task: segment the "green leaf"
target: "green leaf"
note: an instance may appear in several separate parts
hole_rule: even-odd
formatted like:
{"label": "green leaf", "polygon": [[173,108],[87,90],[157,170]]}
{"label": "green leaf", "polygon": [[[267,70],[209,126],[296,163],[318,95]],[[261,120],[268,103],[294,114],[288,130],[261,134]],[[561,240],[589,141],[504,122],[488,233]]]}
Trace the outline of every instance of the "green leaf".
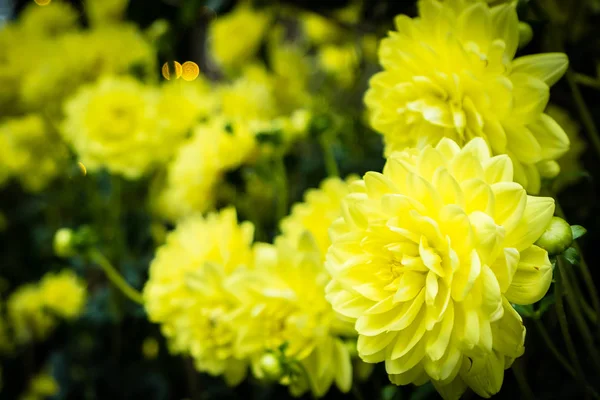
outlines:
{"label": "green leaf", "polygon": [[571,229],[573,238],[573,240],[576,240],[581,237],[587,233],[587,231],[583,226],[577,225],[571,225]]}
{"label": "green leaf", "polygon": [[381,394],[381,399],[384,400],[393,400],[399,391],[399,389],[397,386],[393,385],[387,385],[382,389]]}
{"label": "green leaf", "polygon": [[523,317],[527,317],[528,318],[534,316],[534,314],[533,305],[519,305],[513,304],[513,308]]}
{"label": "green leaf", "polygon": [[577,265],[578,264],[580,260],[580,256],[575,248],[571,247],[569,247],[563,254],[564,258],[571,264],[573,265]]}
{"label": "green leaf", "polygon": [[535,318],[540,318],[548,309],[551,306],[555,303],[555,296],[553,292],[542,299],[539,303],[539,307],[536,311],[535,314]]}

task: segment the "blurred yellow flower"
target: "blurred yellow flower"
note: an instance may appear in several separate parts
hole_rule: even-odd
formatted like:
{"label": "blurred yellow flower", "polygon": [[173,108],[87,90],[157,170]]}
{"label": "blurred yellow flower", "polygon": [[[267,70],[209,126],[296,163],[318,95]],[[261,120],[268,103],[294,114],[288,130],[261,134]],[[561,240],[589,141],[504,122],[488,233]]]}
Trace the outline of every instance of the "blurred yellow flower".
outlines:
{"label": "blurred yellow flower", "polygon": [[44,371],[32,378],[30,382],[27,390],[20,398],[20,400],[42,400],[47,399],[56,395],[59,393],[60,388],[57,382],[52,375],[45,371]]}
{"label": "blurred yellow flower", "polygon": [[210,25],[208,35],[212,54],[219,65],[227,71],[237,69],[248,63],[256,54],[260,46],[262,40],[269,26],[271,17],[269,12],[262,10],[255,10],[243,2],[235,9],[226,15],[217,17]]}
{"label": "blurred yellow flower", "polygon": [[79,14],[71,5],[65,2],[57,1],[50,6],[46,7],[41,7],[31,4],[26,7],[21,14],[17,23],[23,36],[38,36],[49,41],[54,37],[79,28]]}
{"label": "blurred yellow flower", "polygon": [[287,368],[288,372],[279,379],[280,383],[288,385],[293,395],[298,396],[309,390],[317,397],[323,396],[334,382],[342,392],[349,392],[352,382],[352,365],[350,355],[342,338],[355,336],[352,326],[339,318],[325,298],[325,286],[329,280],[321,255],[313,240],[304,235],[295,242],[277,239],[274,245],[262,243],[255,246],[255,271],[242,271],[233,275],[230,287],[231,292],[237,296],[242,306],[236,314],[234,321],[238,329],[237,347],[239,352],[251,358],[253,362],[253,372],[259,378],[263,378],[263,355],[283,349],[283,357],[291,366],[297,365],[300,370],[297,374],[293,367]]}
{"label": "blurred yellow flower", "polygon": [[14,339],[17,344],[25,344],[37,340],[43,340],[50,334],[56,325],[56,318],[44,310],[42,294],[37,286],[33,284],[27,284],[21,286],[12,293],[7,301],[7,312],[8,318],[13,334]]}
{"label": "blurred yellow flower", "polygon": [[382,173],[368,172],[361,181],[351,184],[351,192],[342,203],[343,217],[334,222],[331,229],[332,244],[327,255],[326,265],[333,278],[327,288],[327,297],[336,311],[354,322],[358,334],[358,353],[365,362],[384,362],[391,381],[398,385],[432,383],[445,399],[458,399],[468,386],[482,397],[488,397],[500,391],[505,370],[524,350],[525,330],[521,318],[510,304],[528,305],[540,300],[548,290],[552,279],[552,267],[546,251],[533,244],[544,231],[553,215],[554,199],[528,196],[522,186],[513,182],[513,167],[508,155],[492,156],[483,138],[475,138],[463,148],[449,138],[443,138],[436,147],[426,146],[421,150],[409,149],[391,155]]}
{"label": "blurred yellow flower", "polygon": [[483,137],[495,154],[508,154],[513,162],[515,180],[535,195],[540,189],[540,175],[536,164],[557,159],[568,150],[569,140],[561,127],[549,116],[543,113],[549,98],[549,89],[566,71],[568,60],[564,53],[549,53],[524,56],[513,60],[519,41],[519,26],[514,4],[506,4],[491,8],[486,3],[473,0],[459,0],[448,2],[433,0],[420,0],[419,5],[419,17],[414,19],[401,15],[395,19],[397,31],[393,31],[381,42],[379,54],[384,71],[375,75],[370,82],[370,88],[365,97],[365,102],[371,110],[371,125],[385,136],[386,154],[409,147],[435,144],[445,136],[463,144],[475,137]]}
{"label": "blurred yellow flower", "polygon": [[12,177],[16,178],[27,191],[37,192],[43,190],[59,174],[62,158],[66,158],[66,153],[64,148],[40,116],[33,114],[18,118],[8,119],[0,124],[0,173],[0,184]]}
{"label": "blurred yellow flower", "polygon": [[159,91],[153,88],[146,86],[129,77],[105,77],[96,83],[81,89],[65,105],[66,118],[62,127],[63,136],[73,147],[81,161],[90,172],[105,168],[115,174],[120,174],[130,179],[139,178],[156,165],[169,159],[183,138],[184,131],[175,135],[168,131],[158,129],[157,122],[159,118],[158,111]]}
{"label": "blurred yellow flower", "polygon": [[314,241],[321,255],[324,257],[331,243],[328,233],[329,228],[334,220],[341,216],[341,201],[349,192],[348,184],[359,178],[356,176],[350,176],[344,181],[338,178],[327,178],[320,185],[318,189],[310,189],[305,192],[304,197],[304,201],[293,206],[290,215],[281,220],[280,225],[282,234],[280,240],[287,240],[291,243],[297,243],[300,238],[304,235],[309,234]]}
{"label": "blurred yellow flower", "polygon": [[304,33],[310,42],[315,45],[321,45],[327,43],[335,42],[343,38],[344,34],[343,29],[338,26],[333,22],[329,20],[325,17],[313,12],[306,12],[301,15],[301,25]]}
{"label": "blurred yellow flower", "polygon": [[87,296],[86,283],[71,270],[65,269],[57,273],[47,273],[42,279],[39,284],[40,295],[42,299],[44,308],[60,318],[67,320],[72,320],[81,315],[84,309]]}
{"label": "blurred yellow flower", "polygon": [[159,248],[149,270],[149,279],[144,289],[145,306],[150,320],[161,325],[162,332],[169,340],[171,351],[191,355],[199,371],[207,372],[213,375],[223,375],[229,384],[236,385],[246,376],[247,364],[245,360],[237,356],[234,346],[237,327],[232,325],[230,315],[237,303],[236,299],[226,290],[226,280],[237,269],[252,268],[252,254],[253,224],[246,222],[238,224],[235,209],[229,208],[217,213],[210,214],[205,218],[199,216],[191,217],[183,221],[168,235],[166,243]]}
{"label": "blurred yellow flower", "polygon": [[318,60],[322,69],[343,86],[349,86],[353,84],[355,80],[359,61],[357,51],[354,42],[342,45],[324,45],[318,49]]}
{"label": "blurred yellow flower", "polygon": [[85,0],[84,7],[88,18],[92,26],[98,26],[104,24],[117,22],[122,19],[127,8],[129,0],[104,0],[100,1],[94,0]]}
{"label": "blurred yellow flower", "polygon": [[173,221],[192,214],[205,212],[212,207],[214,201],[215,187],[221,180],[224,173],[228,170],[239,166],[247,160],[255,150],[256,142],[254,135],[248,128],[246,124],[239,122],[228,122],[221,118],[214,118],[196,127],[191,138],[187,139],[178,150],[172,162],[168,165],[166,181],[164,186],[154,200],[154,208],[160,215]]}

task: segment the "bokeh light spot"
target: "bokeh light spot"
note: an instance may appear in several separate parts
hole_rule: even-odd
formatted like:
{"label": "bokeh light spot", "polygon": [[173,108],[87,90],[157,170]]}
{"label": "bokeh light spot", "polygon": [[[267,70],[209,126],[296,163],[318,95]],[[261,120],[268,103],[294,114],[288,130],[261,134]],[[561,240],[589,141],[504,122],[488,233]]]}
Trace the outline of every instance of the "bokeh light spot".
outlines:
{"label": "bokeh light spot", "polygon": [[87,174],[87,169],[83,163],[82,162],[78,162],[78,166],[81,171],[83,176],[86,176]]}
{"label": "bokeh light spot", "polygon": [[182,78],[187,81],[192,81],[196,79],[199,75],[200,70],[199,69],[198,65],[194,62],[190,61],[186,61],[182,66]]}
{"label": "bokeh light spot", "polygon": [[[171,67],[169,62],[165,62],[162,67],[162,75],[165,79],[170,80],[171,78]],[[175,79],[179,79],[181,77],[182,73],[182,66],[179,62],[175,61],[173,63],[175,71]]]}

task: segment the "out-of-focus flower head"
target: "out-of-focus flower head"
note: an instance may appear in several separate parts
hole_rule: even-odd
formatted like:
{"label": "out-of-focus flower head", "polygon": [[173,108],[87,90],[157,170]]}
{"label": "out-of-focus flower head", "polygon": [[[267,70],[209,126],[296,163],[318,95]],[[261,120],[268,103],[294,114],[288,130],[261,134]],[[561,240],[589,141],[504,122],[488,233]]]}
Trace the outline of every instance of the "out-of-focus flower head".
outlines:
{"label": "out-of-focus flower head", "polygon": [[40,116],[33,114],[18,118],[9,119],[0,124],[0,172],[0,184],[12,177],[16,178],[27,191],[37,192],[44,189],[60,171],[61,158],[66,156],[65,150],[44,121]]}
{"label": "out-of-focus flower head", "polygon": [[328,233],[329,228],[334,221],[341,216],[341,201],[349,192],[348,184],[359,178],[355,176],[350,176],[344,181],[338,178],[327,178],[320,185],[318,189],[310,189],[305,192],[304,201],[293,206],[290,215],[283,219],[280,224],[282,234],[280,240],[287,240],[291,243],[297,243],[302,236],[308,234],[314,241],[320,252],[324,258],[331,243]]}
{"label": "out-of-focus flower head", "polygon": [[165,131],[170,132],[169,136],[180,137],[188,133],[197,124],[213,115],[217,106],[216,98],[211,94],[211,87],[207,81],[201,76],[192,82],[186,82],[182,80],[175,80],[164,83],[161,87],[158,114],[159,121],[158,128]]}
{"label": "out-of-focus flower head", "polygon": [[318,53],[318,58],[319,64],[323,70],[342,85],[348,87],[354,82],[356,75],[359,61],[356,47],[354,43],[348,43],[341,45],[324,45],[319,48]]}
{"label": "out-of-focus flower head", "polygon": [[379,54],[384,71],[375,75],[370,82],[370,88],[365,97],[365,102],[371,110],[371,125],[384,135],[387,154],[409,147],[435,144],[445,136],[463,144],[475,137],[483,137],[495,154],[508,154],[513,161],[515,179],[531,193],[537,193],[541,187],[538,163],[557,159],[568,150],[569,140],[561,127],[549,116],[543,113],[549,98],[549,89],[566,71],[568,60],[564,53],[547,53],[514,58],[519,42],[519,25],[514,4],[503,4],[492,8],[484,2],[472,0],[458,0],[443,2],[436,0],[420,0],[419,5],[419,17],[412,19],[402,14],[395,19],[397,31],[393,31],[381,42]]}
{"label": "out-of-focus flower head", "polygon": [[157,122],[159,118],[157,104],[160,96],[157,89],[143,85],[132,78],[107,76],[96,83],[82,88],[65,105],[66,118],[62,127],[62,133],[66,141],[72,145],[79,158],[90,172],[103,168],[131,179],[139,178],[154,166],[169,159],[182,139],[185,132],[179,132],[179,136],[169,134],[173,132],[158,129]]}
{"label": "out-of-focus flower head", "polygon": [[310,43],[314,45],[321,45],[327,43],[336,42],[340,40],[344,37],[344,33],[343,29],[327,18],[319,14],[312,12],[306,12],[301,15],[301,23],[303,31]]}
{"label": "out-of-focus flower head", "polygon": [[500,391],[505,370],[524,350],[525,329],[520,316],[510,304],[528,305],[542,299],[551,284],[552,268],[547,251],[533,244],[545,230],[553,215],[554,199],[528,196],[522,186],[513,181],[513,166],[508,155],[490,156],[490,150],[482,138],[475,138],[463,148],[450,139],[444,138],[434,147],[426,146],[422,149],[409,149],[390,155],[382,174],[371,172],[350,186],[352,192],[342,201],[343,216],[333,223],[331,230],[332,244],[328,251],[326,265],[333,279],[327,286],[327,298],[337,312],[354,322],[358,335],[358,354],[365,361],[375,363],[383,361],[392,382],[398,385],[432,383],[445,399],[458,399],[468,386],[482,397],[488,397]]}
{"label": "out-of-focus flower head", "polygon": [[227,14],[217,17],[211,24],[209,28],[209,41],[211,50],[216,62],[226,71],[236,70],[248,63],[257,53],[261,43],[270,24],[271,16],[269,12],[265,10],[258,10],[252,9],[247,3],[241,3],[239,6]]}
{"label": "out-of-focus flower head", "polygon": [[229,122],[222,118],[214,118],[204,123],[199,125],[194,129],[193,136],[186,141],[178,150],[176,155],[168,167],[166,181],[155,202],[154,207],[159,214],[171,220],[175,220],[191,214],[205,212],[213,206],[216,186],[226,171],[238,167],[250,157],[256,148],[256,138],[245,123],[235,121]]}
{"label": "out-of-focus flower head", "polygon": [[58,394],[60,389],[59,384],[49,372],[43,371],[32,378],[26,391],[20,398],[20,400],[43,400],[54,396]]}
{"label": "out-of-focus flower head", "polygon": [[44,310],[44,303],[42,295],[38,287],[34,284],[26,284],[16,289],[10,296],[7,301],[7,313],[14,339],[16,344],[25,344],[33,341],[45,339],[52,331],[56,325],[56,321],[55,317]]}
{"label": "out-of-focus flower head", "polygon": [[[560,170],[560,174],[556,178],[552,185],[555,190],[560,191],[569,186],[578,182],[583,176],[585,169],[581,161],[581,158],[586,149],[586,143],[582,138],[580,132],[580,127],[577,121],[573,119],[569,113],[564,109],[551,103],[546,110],[546,113],[556,120],[559,125],[563,128],[569,138],[570,144],[569,150],[560,158],[557,161],[559,168],[554,165],[548,165],[547,168],[552,171],[556,170]],[[554,177],[551,172],[548,177]]]}
{"label": "out-of-focus flower head", "polygon": [[36,36],[47,41],[47,42],[60,35],[79,28],[79,14],[70,4],[60,1],[54,1],[48,6],[40,7],[32,2],[24,9],[17,23],[21,34],[26,38],[29,36]]}
{"label": "out-of-focus flower head", "polygon": [[37,56],[36,60],[24,66],[20,93],[24,107],[35,110],[44,109],[50,113],[60,116],[61,111],[60,106],[65,98],[71,95],[83,84],[92,82],[106,75],[121,75],[135,73],[143,77],[153,76],[156,68],[155,51],[135,26],[124,24],[102,26],[97,29],[65,35],[55,41],[46,41],[39,43],[38,49],[31,54]]}
{"label": "out-of-focus flower head", "polygon": [[119,22],[123,17],[128,5],[129,0],[104,0],[100,1],[92,0],[86,0],[84,4],[87,16],[92,26],[99,26],[108,23]]}
{"label": "out-of-focus flower head", "polygon": [[43,301],[43,307],[62,319],[69,320],[73,320],[82,314],[87,298],[87,290],[84,281],[75,274],[72,270],[65,269],[57,273],[47,273],[42,279],[39,284],[40,295]]}
{"label": "out-of-focus flower head", "polygon": [[241,272],[233,276],[230,289],[239,298],[242,305],[235,318],[236,325],[239,326],[237,346],[241,354],[246,354],[253,360],[253,372],[260,379],[264,375],[262,362],[264,353],[281,352],[285,368],[278,382],[289,386],[292,394],[298,396],[309,390],[317,397],[323,396],[334,382],[343,392],[349,391],[352,381],[352,366],[348,349],[342,338],[355,336],[351,325],[341,320],[325,299],[325,286],[330,278],[324,268],[322,258],[312,238],[305,235],[295,242],[288,240],[276,240],[275,245],[265,244],[255,244],[255,270]]}
{"label": "out-of-focus flower head", "polygon": [[226,289],[228,277],[239,269],[251,268],[253,263],[251,244],[253,237],[253,224],[246,222],[238,224],[235,209],[230,208],[217,213],[209,214],[206,218],[195,216],[182,221],[175,230],[168,235],[166,243],[159,248],[149,270],[149,279],[144,289],[145,306],[151,321],[159,323],[163,333],[169,340],[171,351],[192,355],[198,370],[215,375],[223,375],[229,384],[236,385],[246,376],[247,362],[235,352],[235,338],[238,327],[231,324],[230,314],[237,305],[237,301]]}

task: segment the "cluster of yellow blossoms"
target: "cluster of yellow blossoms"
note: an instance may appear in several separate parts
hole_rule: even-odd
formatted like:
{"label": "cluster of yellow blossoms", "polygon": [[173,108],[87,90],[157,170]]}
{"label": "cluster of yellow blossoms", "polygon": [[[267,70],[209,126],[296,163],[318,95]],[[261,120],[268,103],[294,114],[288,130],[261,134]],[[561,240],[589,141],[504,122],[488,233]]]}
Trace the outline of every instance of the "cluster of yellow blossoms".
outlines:
{"label": "cluster of yellow blossoms", "polygon": [[324,252],[329,245],[325,230],[340,214],[340,201],[348,192],[348,184],[336,178],[330,178],[323,183],[320,189],[313,189],[307,194],[305,202],[295,206],[290,216],[282,222],[283,235],[275,239],[274,245],[263,243],[252,244],[253,227],[248,221],[238,225],[235,210],[230,208],[204,217],[191,217],[182,221],[159,250],[150,268],[150,278],[144,290],[146,309],[151,320],[160,323],[173,351],[192,355],[199,370],[224,377],[231,384],[237,384],[246,376],[249,366],[255,376],[262,379],[274,379],[290,386],[291,393],[298,395],[310,390],[317,396],[323,396],[334,382],[343,391],[350,390],[352,379],[351,348],[355,346],[355,335],[352,325],[339,318],[325,299],[325,286],[329,279],[323,264]]}
{"label": "cluster of yellow blossoms", "polygon": [[[57,325],[60,320],[70,321],[75,319],[83,312],[87,295],[85,284],[73,271],[66,269],[56,273],[47,273],[37,284],[26,284],[16,289],[8,298],[6,304],[6,326],[4,330],[6,341],[3,341],[7,349],[14,345],[20,345],[47,338]],[[0,341],[0,350],[3,345]],[[2,329],[0,325],[0,336]]]}

